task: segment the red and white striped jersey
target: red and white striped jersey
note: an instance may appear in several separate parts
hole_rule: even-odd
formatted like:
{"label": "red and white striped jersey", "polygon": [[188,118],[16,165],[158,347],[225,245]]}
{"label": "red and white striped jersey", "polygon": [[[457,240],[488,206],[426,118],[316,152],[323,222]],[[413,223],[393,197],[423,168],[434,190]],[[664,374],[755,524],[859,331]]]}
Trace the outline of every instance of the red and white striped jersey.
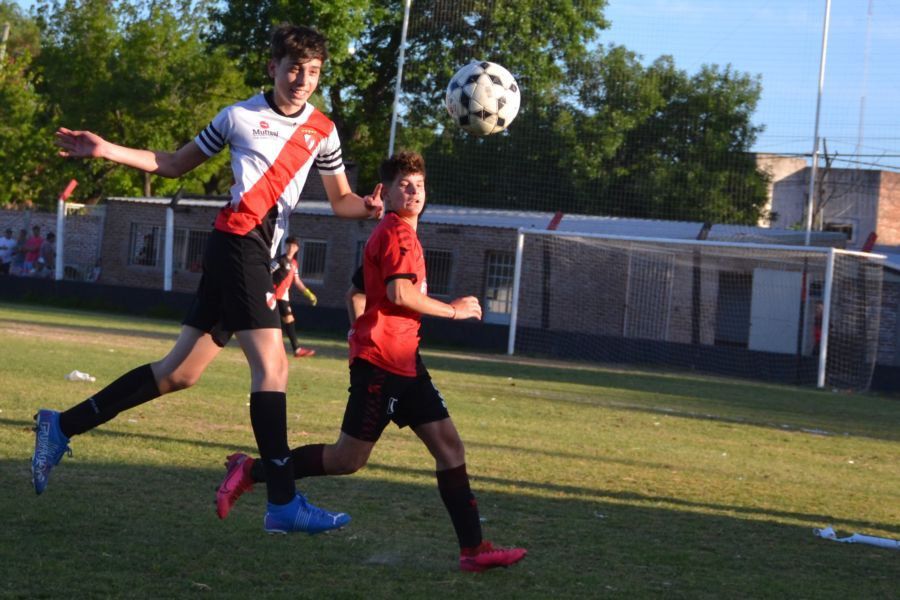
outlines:
{"label": "red and white striped jersey", "polygon": [[231,200],[218,215],[214,227],[220,231],[258,238],[267,247],[270,257],[275,257],[282,237],[287,229],[289,216],[297,204],[312,165],[323,175],[334,175],[344,171],[340,143],[334,123],[309,103],[294,115],[285,115],[271,103],[271,93],[260,94],[225,108],[193,140],[206,155],[212,156],[229,144],[235,181],[231,189]]}

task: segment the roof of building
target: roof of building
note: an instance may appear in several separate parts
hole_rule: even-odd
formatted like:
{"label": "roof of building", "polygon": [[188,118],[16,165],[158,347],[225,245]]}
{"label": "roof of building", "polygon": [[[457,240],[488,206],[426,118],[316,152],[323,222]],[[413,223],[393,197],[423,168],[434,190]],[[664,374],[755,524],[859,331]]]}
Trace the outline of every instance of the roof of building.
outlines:
{"label": "roof of building", "polygon": [[[564,214],[556,230],[567,232],[673,239],[697,239],[703,227],[702,222],[673,221],[570,214]],[[554,217],[554,213],[537,211],[489,209],[430,204],[421,218],[421,222],[445,225],[487,227],[505,229],[546,229]],[[711,227],[706,239],[711,240],[756,243],[777,243],[791,245],[802,245],[805,241],[805,231],[742,225],[726,225],[716,224]],[[303,201],[295,209],[294,213],[321,216],[333,215],[330,203],[323,201]],[[813,245],[828,246],[843,246],[846,241],[846,235],[835,232],[812,232]],[[109,201],[148,203],[167,205],[172,201],[168,198],[122,197],[109,197]],[[221,207],[227,198],[213,200],[207,199],[181,199],[178,205],[193,206]]]}

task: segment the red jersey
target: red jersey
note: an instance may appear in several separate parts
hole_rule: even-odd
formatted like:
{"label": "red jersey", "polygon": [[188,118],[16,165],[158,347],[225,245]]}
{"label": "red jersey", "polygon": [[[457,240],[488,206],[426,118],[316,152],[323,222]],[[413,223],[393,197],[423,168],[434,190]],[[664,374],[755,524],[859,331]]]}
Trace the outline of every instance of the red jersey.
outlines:
{"label": "red jersey", "polygon": [[403,376],[416,377],[416,357],[419,341],[420,313],[394,304],[387,297],[387,285],[393,280],[404,277],[419,286],[422,294],[427,294],[427,286],[424,253],[415,230],[395,213],[387,213],[372,233],[365,246],[363,267],[366,295],[366,305],[364,313],[356,320],[350,339],[350,359],[361,358],[387,371]]}

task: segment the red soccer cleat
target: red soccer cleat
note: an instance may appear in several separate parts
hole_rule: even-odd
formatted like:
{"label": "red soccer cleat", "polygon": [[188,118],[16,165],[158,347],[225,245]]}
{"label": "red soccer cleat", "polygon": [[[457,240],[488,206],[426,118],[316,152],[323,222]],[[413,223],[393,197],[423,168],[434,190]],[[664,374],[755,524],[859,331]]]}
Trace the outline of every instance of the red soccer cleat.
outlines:
{"label": "red soccer cleat", "polygon": [[316,354],[315,350],[307,348],[298,347],[294,352],[294,356],[297,358],[310,357],[314,356]]}
{"label": "red soccer cleat", "polygon": [[216,492],[216,506],[217,514],[220,519],[225,519],[240,496],[245,492],[252,491],[254,483],[250,472],[254,459],[243,453],[235,453],[227,457],[226,468],[226,476]]}
{"label": "red soccer cleat", "polygon": [[490,541],[483,541],[480,545],[474,548],[463,548],[460,555],[460,570],[474,572],[480,572],[497,567],[507,567],[516,563],[526,556],[527,550],[523,548],[495,548]]}

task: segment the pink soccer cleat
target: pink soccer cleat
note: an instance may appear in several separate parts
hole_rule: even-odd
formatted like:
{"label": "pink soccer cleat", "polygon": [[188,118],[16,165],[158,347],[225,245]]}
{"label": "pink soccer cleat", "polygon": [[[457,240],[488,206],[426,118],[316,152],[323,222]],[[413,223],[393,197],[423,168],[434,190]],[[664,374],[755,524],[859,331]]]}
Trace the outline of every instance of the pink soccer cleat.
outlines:
{"label": "pink soccer cleat", "polygon": [[527,550],[523,548],[495,548],[490,541],[483,541],[480,545],[474,548],[463,548],[460,555],[460,570],[474,572],[480,572],[497,567],[507,567],[518,562],[527,555]]}
{"label": "pink soccer cleat", "polygon": [[245,492],[252,491],[254,483],[250,472],[254,459],[243,453],[235,453],[227,457],[225,478],[216,491],[216,506],[217,514],[220,519],[225,519],[240,496]]}

